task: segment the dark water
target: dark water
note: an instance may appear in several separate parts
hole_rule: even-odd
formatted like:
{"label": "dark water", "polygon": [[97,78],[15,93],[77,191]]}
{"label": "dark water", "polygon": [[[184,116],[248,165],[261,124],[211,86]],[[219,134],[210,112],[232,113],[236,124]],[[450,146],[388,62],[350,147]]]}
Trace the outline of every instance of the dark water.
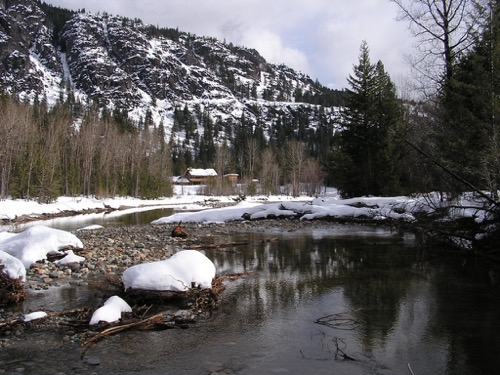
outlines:
{"label": "dark water", "polygon": [[[437,256],[430,249],[418,246],[412,236],[375,228],[332,226],[331,230],[310,230],[302,232],[249,232],[234,236],[233,241],[249,240],[251,245],[222,250],[207,250],[206,255],[215,262],[219,274],[252,271],[249,276],[227,284],[219,308],[211,318],[200,321],[186,330],[171,330],[156,332],[126,332],[106,339],[89,348],[83,356],[99,363],[95,366],[80,358],[82,350],[77,343],[64,342],[55,333],[34,331],[28,334],[29,340],[19,340],[0,350],[0,366],[7,374],[21,367],[25,373],[106,374],[292,374],[412,374],[438,374],[476,375],[496,373],[500,367],[500,290],[494,280],[498,271],[478,260],[446,255]],[[57,288],[36,297],[22,308],[50,308],[57,311],[57,304],[76,307],[94,303],[92,285],[87,289]],[[343,352],[354,360],[344,359]],[[262,242],[271,237],[279,240]]]}

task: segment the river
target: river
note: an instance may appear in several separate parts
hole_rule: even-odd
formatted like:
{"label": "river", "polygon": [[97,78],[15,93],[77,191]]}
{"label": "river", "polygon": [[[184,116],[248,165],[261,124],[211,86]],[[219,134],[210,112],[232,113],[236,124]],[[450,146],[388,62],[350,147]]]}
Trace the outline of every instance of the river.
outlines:
{"label": "river", "polygon": [[[36,330],[28,335],[29,340],[20,340],[0,350],[0,373],[67,374],[341,374],[439,374],[474,375],[496,373],[500,367],[500,291],[497,281],[498,270],[481,260],[450,255],[421,245],[413,235],[373,226],[333,225],[329,228],[298,231],[255,229],[233,235],[233,242],[249,241],[249,245],[207,250],[206,254],[215,264],[220,274],[252,271],[248,276],[228,283],[218,308],[210,318],[197,322],[188,329],[151,332],[126,332],[106,338],[88,349],[81,361],[82,350],[78,342],[64,341],[60,333]],[[69,301],[76,306],[92,299],[92,288],[58,287],[39,293],[23,304],[26,309],[50,307]]]}

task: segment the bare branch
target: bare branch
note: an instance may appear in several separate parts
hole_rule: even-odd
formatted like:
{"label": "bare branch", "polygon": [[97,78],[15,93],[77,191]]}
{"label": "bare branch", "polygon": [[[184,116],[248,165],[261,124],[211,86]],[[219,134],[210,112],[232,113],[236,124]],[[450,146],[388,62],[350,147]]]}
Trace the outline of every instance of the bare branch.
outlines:
{"label": "bare branch", "polygon": [[[416,49],[421,56],[415,61],[424,67],[414,67],[417,74],[422,78],[438,83],[442,87],[442,80],[452,78],[454,62],[457,58],[472,47],[475,33],[480,27],[477,18],[478,9],[477,0],[390,0],[399,7],[399,15],[398,19],[408,21],[410,29],[417,40],[417,45]],[[440,66],[439,70],[427,69],[430,65]]]}

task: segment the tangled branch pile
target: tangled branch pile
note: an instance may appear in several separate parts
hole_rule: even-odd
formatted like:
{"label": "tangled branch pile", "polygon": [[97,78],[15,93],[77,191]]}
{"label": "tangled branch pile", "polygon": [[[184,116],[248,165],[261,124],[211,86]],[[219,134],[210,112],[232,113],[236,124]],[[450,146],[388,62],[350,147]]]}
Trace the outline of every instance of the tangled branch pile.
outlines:
{"label": "tangled branch pile", "polygon": [[4,265],[0,264],[0,305],[3,305],[13,303],[17,303],[25,299],[25,292],[24,288],[23,283],[20,279],[13,279],[3,272]]}

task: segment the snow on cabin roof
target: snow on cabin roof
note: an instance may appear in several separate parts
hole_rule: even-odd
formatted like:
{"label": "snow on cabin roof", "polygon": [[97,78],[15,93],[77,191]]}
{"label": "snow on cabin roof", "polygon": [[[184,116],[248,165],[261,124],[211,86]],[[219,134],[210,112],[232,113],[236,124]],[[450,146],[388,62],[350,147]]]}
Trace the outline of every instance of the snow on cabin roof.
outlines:
{"label": "snow on cabin roof", "polygon": [[190,168],[186,171],[192,176],[199,177],[205,177],[216,176],[218,175],[216,171],[212,168],[206,169],[200,169]]}

